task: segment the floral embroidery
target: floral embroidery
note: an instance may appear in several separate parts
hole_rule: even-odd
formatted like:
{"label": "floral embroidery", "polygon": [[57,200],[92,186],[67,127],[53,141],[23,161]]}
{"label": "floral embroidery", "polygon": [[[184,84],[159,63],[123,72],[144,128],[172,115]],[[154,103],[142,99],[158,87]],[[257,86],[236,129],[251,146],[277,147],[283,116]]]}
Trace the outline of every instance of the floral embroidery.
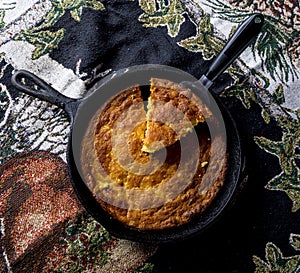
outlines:
{"label": "floral embroidery", "polygon": [[34,50],[32,58],[37,59],[46,54],[51,52],[53,49],[58,47],[59,42],[63,39],[65,32],[63,28],[57,31],[53,32],[49,30],[45,30],[46,28],[53,27],[64,14],[68,11],[70,12],[72,18],[76,21],[80,22],[82,14],[83,8],[91,8],[97,10],[103,10],[104,8],[103,4],[96,0],[65,0],[63,1],[55,0],[51,2],[52,4],[52,8],[45,17],[44,21],[39,25],[29,30],[21,32],[16,38],[16,40],[23,40],[28,42],[34,45],[36,49]]}
{"label": "floral embroidery", "polygon": [[272,273],[270,272],[291,273],[298,272],[300,264],[300,256],[298,256],[284,257],[278,247],[271,243],[268,243],[266,247],[266,262],[260,259],[259,257],[255,256],[254,255],[253,260],[256,266],[255,273]]}
{"label": "floral embroidery", "polygon": [[145,27],[150,27],[167,26],[168,33],[171,37],[175,37],[179,32],[181,24],[185,21],[184,15],[184,10],[182,5],[180,1],[178,0],[171,1],[166,5],[164,0],[154,1],[156,0],[147,1],[149,0],[139,0],[139,3],[144,12],[139,18],[140,21],[143,22]]}

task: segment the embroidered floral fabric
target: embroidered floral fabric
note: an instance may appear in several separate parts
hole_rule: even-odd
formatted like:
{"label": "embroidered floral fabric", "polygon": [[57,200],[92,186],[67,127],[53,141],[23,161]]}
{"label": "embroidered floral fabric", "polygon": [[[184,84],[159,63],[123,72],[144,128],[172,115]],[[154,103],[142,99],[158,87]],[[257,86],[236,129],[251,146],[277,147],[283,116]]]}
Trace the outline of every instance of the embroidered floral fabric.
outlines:
{"label": "embroidered floral fabric", "polygon": [[[81,0],[0,0],[0,226],[0,268],[2,272],[258,272],[298,272],[300,265],[300,223],[299,219],[300,199],[300,93],[300,5],[298,0],[283,1],[255,0],[117,0],[113,1]],[[157,63],[180,68],[198,78],[205,72],[210,62],[221,49],[239,23],[255,11],[265,15],[265,24],[257,39],[211,88],[222,91],[221,99],[230,110],[240,129],[242,138],[246,148],[248,181],[236,197],[236,201],[223,217],[208,230],[193,240],[170,246],[148,246],[114,238],[86,213],[76,199],[67,173],[66,148],[70,125],[65,113],[57,107],[19,92],[9,82],[14,69],[27,69],[50,83],[53,87],[69,97],[78,98],[84,95],[92,84],[113,71],[136,64]]]}

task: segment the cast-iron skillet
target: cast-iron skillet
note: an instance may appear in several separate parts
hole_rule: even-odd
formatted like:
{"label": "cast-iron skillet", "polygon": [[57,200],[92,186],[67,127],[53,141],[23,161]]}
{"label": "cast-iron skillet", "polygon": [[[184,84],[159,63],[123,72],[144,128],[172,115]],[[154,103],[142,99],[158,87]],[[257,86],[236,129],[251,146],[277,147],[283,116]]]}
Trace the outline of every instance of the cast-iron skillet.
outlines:
{"label": "cast-iron skillet", "polygon": [[[72,128],[70,134],[67,151],[67,161],[72,184],[79,199],[88,212],[114,236],[121,238],[148,243],[164,243],[182,240],[200,233],[218,218],[230,202],[240,182],[244,159],[241,142],[235,123],[230,114],[219,100],[217,94],[210,94],[208,89],[212,83],[240,54],[260,31],[263,24],[263,16],[259,14],[253,14],[241,24],[231,39],[210,67],[208,72],[198,81],[191,75],[178,69],[160,65],[140,65],[121,70],[105,78],[94,86],[85,98],[77,99],[68,98],[57,91],[44,81],[28,71],[22,70],[15,71],[12,77],[12,83],[15,87],[23,92],[54,104],[66,111],[70,118]],[[170,79],[190,88],[208,104],[213,107],[217,105],[217,112],[221,113],[220,123],[224,123],[226,128],[228,161],[228,170],[223,187],[211,205],[201,214],[185,225],[164,230],[154,230],[150,231],[131,228],[112,218],[100,205],[95,199],[83,179],[78,161],[80,151],[79,147],[88,125],[95,112],[117,93],[133,85],[149,83],[151,77]]]}

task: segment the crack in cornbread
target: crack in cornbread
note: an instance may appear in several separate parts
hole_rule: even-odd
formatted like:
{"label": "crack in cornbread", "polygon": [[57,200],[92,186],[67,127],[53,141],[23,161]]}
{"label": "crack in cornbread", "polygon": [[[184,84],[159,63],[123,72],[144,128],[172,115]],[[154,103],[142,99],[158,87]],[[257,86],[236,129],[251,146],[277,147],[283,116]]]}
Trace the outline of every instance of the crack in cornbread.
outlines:
{"label": "crack in cornbread", "polygon": [[[148,100],[147,123],[147,127],[144,140],[143,151],[152,153],[158,150],[162,147],[165,147],[171,145],[181,138],[186,136],[199,122],[205,122],[204,114],[208,114],[208,111],[199,98],[193,94],[190,90],[176,83],[164,79],[152,78],[151,77],[150,96]],[[179,114],[176,114],[176,108]]]}
{"label": "crack in cornbread", "polygon": [[[183,127],[181,136],[185,141],[178,141],[174,139],[166,145],[165,149],[160,149],[150,153],[142,151],[145,144],[145,133],[150,127],[148,117],[144,109],[143,101],[139,87],[133,87],[123,91],[109,101],[93,122],[95,122],[92,140],[88,138],[87,142],[83,141],[82,156],[82,165],[88,185],[93,194],[102,207],[106,211],[114,218],[128,226],[143,230],[160,230],[182,225],[188,222],[194,217],[204,211],[211,203],[223,184],[226,171],[226,159],[211,161],[211,144],[210,135],[203,116],[197,109],[188,110],[185,106],[194,104],[188,102],[187,98],[192,98],[190,94],[182,96],[168,85],[170,81],[160,82],[154,93],[158,97],[152,96],[155,101],[159,98],[172,98],[172,102],[178,101],[174,106],[180,106],[180,110],[191,119],[192,126],[202,123],[196,127],[198,143],[194,142],[191,134]],[[133,190],[137,193],[141,193],[144,203],[150,202],[157,197],[144,194],[147,190],[157,189],[169,183],[170,187],[165,187],[166,191],[160,194],[173,197],[165,198],[166,202],[162,205],[145,209],[136,209],[132,196],[119,189],[126,189]],[[190,164],[189,157],[195,154],[199,155],[196,167],[186,186],[174,198],[171,194],[181,187],[179,180],[177,185],[172,178],[186,175],[183,170],[179,171],[179,166],[184,160],[183,169],[190,173]],[[215,180],[214,184],[203,189],[203,180],[209,181],[211,176]],[[214,164],[217,177],[214,177],[215,173],[207,173],[209,164]],[[152,89],[154,89],[155,79],[152,79]],[[183,150],[187,158],[181,158]],[[162,91],[158,90],[164,84]],[[162,127],[156,126],[158,131]],[[200,153],[195,153],[196,149]],[[174,84],[170,85],[174,88]]]}

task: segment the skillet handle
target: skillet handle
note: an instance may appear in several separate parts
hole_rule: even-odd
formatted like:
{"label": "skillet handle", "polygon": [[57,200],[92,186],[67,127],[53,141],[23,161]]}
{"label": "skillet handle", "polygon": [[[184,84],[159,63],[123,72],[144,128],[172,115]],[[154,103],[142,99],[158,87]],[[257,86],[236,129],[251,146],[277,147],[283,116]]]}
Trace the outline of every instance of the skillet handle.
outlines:
{"label": "skillet handle", "polygon": [[223,49],[218,55],[210,66],[208,72],[200,78],[200,82],[207,88],[209,88],[217,77],[237,58],[260,32],[263,25],[264,19],[263,14],[253,14],[245,20],[241,24],[227,43]]}
{"label": "skillet handle", "polygon": [[36,97],[40,99],[51,103],[63,109],[68,113],[70,118],[73,119],[75,115],[80,100],[75,99],[67,97],[62,94],[56,90],[49,84],[32,73],[28,71],[24,70],[17,70],[12,76],[11,81],[13,86],[14,86],[19,90],[29,95]]}

